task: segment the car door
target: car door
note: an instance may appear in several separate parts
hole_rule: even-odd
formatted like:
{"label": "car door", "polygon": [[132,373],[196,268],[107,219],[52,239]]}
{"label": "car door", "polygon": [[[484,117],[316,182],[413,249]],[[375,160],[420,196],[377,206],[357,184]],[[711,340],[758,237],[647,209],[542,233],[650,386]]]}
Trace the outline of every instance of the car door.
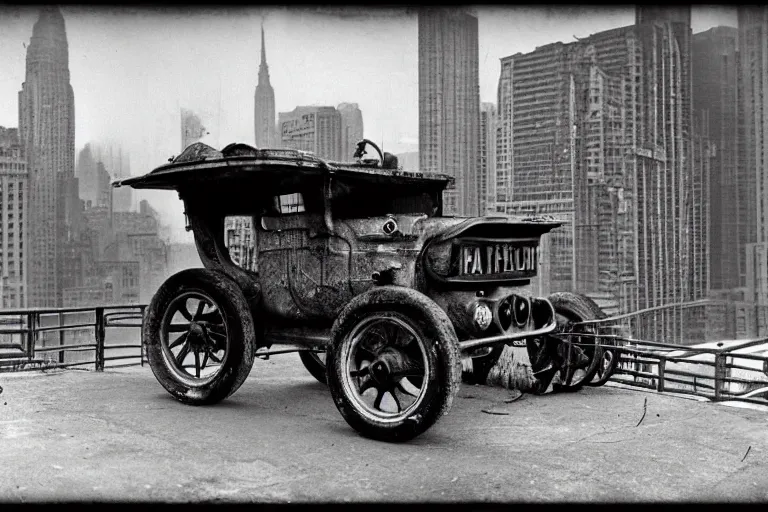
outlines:
{"label": "car door", "polygon": [[280,319],[290,320],[301,319],[333,319],[341,307],[351,299],[349,280],[349,251],[344,242],[329,234],[325,226],[322,213],[305,211],[301,193],[276,196],[276,207],[272,213],[262,216],[257,229],[259,270],[265,309],[268,313]]}

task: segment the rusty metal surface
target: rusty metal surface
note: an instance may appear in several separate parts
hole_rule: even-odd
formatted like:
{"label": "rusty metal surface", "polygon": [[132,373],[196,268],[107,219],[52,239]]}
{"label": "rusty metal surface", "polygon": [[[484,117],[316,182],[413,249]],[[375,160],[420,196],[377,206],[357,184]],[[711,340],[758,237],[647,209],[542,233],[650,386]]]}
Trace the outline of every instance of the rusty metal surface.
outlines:
{"label": "rusty metal surface", "polygon": [[[523,281],[517,286],[487,283],[469,290],[450,289],[424,278],[421,257],[428,242],[451,228],[483,225],[480,219],[436,217],[430,218],[425,215],[393,215],[360,219],[333,219],[333,232],[329,233],[322,214],[308,212],[278,216],[264,216],[254,219],[253,235],[259,273],[246,270],[232,262],[222,242],[221,226],[223,221],[219,216],[206,216],[190,205],[187,212],[205,267],[221,269],[250,292],[254,312],[275,320],[289,322],[315,322],[329,327],[340,311],[352,298],[376,286],[395,285],[422,291],[439,303],[447,312],[463,338],[477,337],[467,325],[467,304],[471,303],[480,287],[486,297],[499,298],[514,293],[530,294],[529,281]],[[425,265],[445,265],[433,256]],[[509,227],[495,219],[489,224]]]}
{"label": "rusty metal surface", "polygon": [[[239,174],[254,174],[274,172],[302,172],[307,174],[322,175],[332,174],[351,179],[371,179],[405,183],[430,182],[442,188],[453,182],[453,177],[444,174],[421,172],[336,162],[328,162],[309,153],[287,149],[257,149],[243,150],[249,146],[243,144],[231,145],[220,152],[202,143],[197,143],[190,146],[180,155],[167,164],[158,167],[147,174],[113,182],[114,187],[129,186],[136,188],[163,189],[181,189],[192,180],[209,177],[219,180]],[[260,179],[253,176],[249,179]]]}
{"label": "rusty metal surface", "polygon": [[[474,218],[442,217],[442,190],[451,180],[446,176],[365,165],[329,163],[313,156],[286,150],[258,150],[242,144],[229,145],[220,152],[203,144],[194,144],[170,164],[159,167],[147,175],[122,182],[137,188],[177,188],[204,267],[222,271],[239,285],[249,305],[257,330],[257,346],[270,346],[264,335],[296,327],[327,331],[347,303],[376,287],[389,285],[413,289],[427,295],[447,313],[461,340],[484,338],[502,341],[506,335],[520,335],[544,327],[531,325],[513,332],[478,332],[471,324],[477,293],[492,302],[514,293],[528,296],[530,279],[536,272],[536,247],[541,236],[560,224],[552,219],[495,216]],[[235,215],[250,217],[253,263],[242,266],[232,259],[225,243],[225,218]],[[457,277],[458,240],[470,239],[487,253],[498,254],[498,262],[481,267],[478,256],[472,269]],[[516,268],[506,259],[513,243],[524,244],[526,268]],[[302,194],[301,210],[285,212],[278,198],[286,194]],[[298,335],[311,345],[318,335]],[[429,249],[442,243],[449,249]]]}

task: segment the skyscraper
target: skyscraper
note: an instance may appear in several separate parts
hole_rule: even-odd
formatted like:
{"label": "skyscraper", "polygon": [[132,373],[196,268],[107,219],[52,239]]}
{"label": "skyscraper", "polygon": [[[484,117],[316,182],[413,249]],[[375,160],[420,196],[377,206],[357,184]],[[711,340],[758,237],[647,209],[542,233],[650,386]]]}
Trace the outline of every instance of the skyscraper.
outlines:
{"label": "skyscraper", "polygon": [[418,16],[419,72],[419,136],[420,170],[426,172],[440,172],[455,176],[455,188],[444,192],[444,210],[446,214],[478,215],[480,204],[478,193],[478,163],[480,108],[479,88],[478,19],[464,9],[422,9]]}
{"label": "skyscraper", "polygon": [[359,108],[357,103],[342,103],[338,105],[337,109],[341,115],[341,148],[340,159],[344,161],[352,161],[356,148],[356,143],[363,139],[364,130],[362,113]]}
{"label": "skyscraper", "polygon": [[[747,300],[756,302],[762,305],[768,304],[768,75],[768,6],[745,6],[738,8],[739,81],[740,117],[740,151],[743,155],[746,186],[745,200],[749,214],[746,232],[746,274]],[[758,335],[763,336],[768,330],[768,318],[758,314]]]}
{"label": "skyscraper", "polygon": [[274,129],[275,117],[275,107],[274,90],[270,83],[269,73],[266,56],[264,30],[262,25],[261,32],[261,61],[259,66],[258,83],[255,90],[255,142],[257,148],[265,148],[276,147],[277,143],[276,136]]}
{"label": "skyscraper", "polygon": [[341,149],[341,115],[334,107],[326,106],[298,106],[292,112],[279,112],[279,123],[281,138],[280,147],[311,152],[321,158],[336,161],[342,160]]}
{"label": "skyscraper", "polygon": [[[706,229],[704,225],[694,226],[690,224],[693,205],[709,198],[694,196],[693,179],[691,48],[690,6],[659,7],[638,6],[636,13],[636,29],[642,50],[643,66],[640,76],[642,97],[638,140],[644,149],[652,152],[654,159],[645,159],[638,163],[637,182],[638,255],[640,286],[639,305],[641,309],[700,298],[690,278],[691,252],[693,240],[701,235],[696,230]],[[682,311],[674,309],[661,313],[648,324],[647,335],[681,338],[684,331]]]}
{"label": "skyscraper", "polygon": [[29,306],[56,307],[62,303],[62,290],[59,282],[63,261],[59,256],[66,240],[69,197],[74,183],[75,136],[74,99],[68,67],[68,46],[63,16],[57,7],[43,7],[35,24],[31,40],[27,48],[25,81],[19,94],[19,128],[23,145],[26,151],[30,190],[29,225]]}
{"label": "skyscraper", "polygon": [[497,134],[496,107],[494,103],[482,103],[480,111],[480,135],[478,181],[479,213],[484,215],[495,212],[496,178],[496,138]]}
{"label": "skyscraper", "polygon": [[631,306],[631,291],[625,282],[634,275],[633,244],[627,235],[634,219],[626,203],[631,200],[630,175],[623,153],[630,141],[631,111],[625,105],[621,78],[609,72],[609,63],[617,58],[626,60],[628,41],[632,41],[630,27],[599,34],[572,44],[555,43],[543,46],[527,54],[518,54],[502,59],[498,95],[496,210],[511,214],[548,214],[563,220],[565,224],[547,236],[547,251],[541,262],[549,267],[542,291],[576,291],[580,293],[609,295],[627,311]]}
{"label": "skyscraper", "polygon": [[[738,124],[739,108],[737,91],[738,77],[737,44],[738,28],[720,26],[693,35],[692,59],[695,72],[693,76],[693,108],[698,121],[696,125],[708,131],[710,140],[714,145],[709,176],[710,238],[710,250],[711,288],[716,289],[730,289],[743,286],[745,270],[745,257],[746,233],[749,221],[747,206],[755,200],[747,201],[747,185],[742,156],[739,152]],[[750,197],[754,190],[749,190]]]}
{"label": "skyscraper", "polygon": [[15,308],[23,308],[27,306],[28,246],[29,212],[28,203],[29,199],[27,165],[25,154],[19,139],[17,129],[0,127],[0,251],[0,308],[6,309]]}

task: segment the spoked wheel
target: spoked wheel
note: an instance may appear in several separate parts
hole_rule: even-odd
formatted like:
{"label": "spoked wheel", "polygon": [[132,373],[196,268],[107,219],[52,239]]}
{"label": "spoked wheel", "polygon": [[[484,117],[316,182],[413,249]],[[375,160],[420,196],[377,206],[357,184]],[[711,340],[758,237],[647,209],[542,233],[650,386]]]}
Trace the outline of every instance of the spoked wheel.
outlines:
{"label": "spoked wheel", "polygon": [[603,358],[603,351],[597,338],[590,336],[594,330],[592,326],[574,325],[580,322],[605,317],[604,313],[592,300],[584,296],[570,293],[556,293],[549,297],[555,309],[558,327],[555,332],[583,332],[586,336],[572,335],[567,342],[563,337],[558,337],[561,341],[557,343],[555,360],[559,369],[559,382],[553,383],[553,389],[560,391],[576,391],[592,380],[597,372]]}
{"label": "spoked wheel", "polygon": [[220,401],[236,391],[248,375],[253,364],[255,331],[249,307],[239,287],[223,273],[204,269],[188,269],[173,275],[161,286],[149,305],[143,338],[150,366],[156,378],[170,394],[182,402],[194,405],[210,404]]}
{"label": "spoked wheel", "polygon": [[604,385],[610,378],[613,374],[618,363],[619,355],[618,351],[611,347],[615,344],[612,341],[609,345],[603,340],[602,347],[602,357],[597,369],[596,373],[592,380],[585,385],[596,387]]}
{"label": "spoked wheel", "polygon": [[200,387],[214,379],[221,370],[222,364],[227,358],[229,347],[226,324],[218,305],[209,295],[201,291],[191,291],[182,294],[171,302],[163,319],[162,338],[163,355],[169,368],[179,380],[185,381],[192,387]]}
{"label": "spoked wheel", "polygon": [[350,334],[351,340],[342,363],[343,385],[346,393],[351,396],[357,409],[364,415],[375,421],[395,422],[404,420],[425,396],[428,364],[425,338],[407,318],[394,312],[383,312],[371,316],[358,323]]}
{"label": "spoked wheel", "polygon": [[[426,430],[449,409],[461,378],[461,365],[455,332],[447,318],[436,321],[436,316],[446,314],[424,296],[412,290],[403,289],[404,300],[396,304],[370,304],[359,307],[356,300],[350,303],[334,325],[331,344],[327,353],[329,388],[337,407],[347,422],[360,433],[370,438],[389,441],[403,441],[413,438]],[[413,304],[402,304],[416,295],[423,304],[438,310],[426,311]]]}
{"label": "spoked wheel", "polygon": [[304,366],[314,378],[323,384],[327,384],[326,369],[326,352],[299,351],[299,356]]}
{"label": "spoked wheel", "polygon": [[[576,335],[572,335],[566,338],[561,336],[561,342],[557,348],[558,357],[560,361],[559,382],[555,381],[554,388],[558,390],[575,391],[582,387],[593,378],[598,369],[602,355],[595,352],[602,352],[596,341],[589,338]],[[572,321],[568,318],[557,314],[558,332],[572,332],[582,330],[572,326]]]}

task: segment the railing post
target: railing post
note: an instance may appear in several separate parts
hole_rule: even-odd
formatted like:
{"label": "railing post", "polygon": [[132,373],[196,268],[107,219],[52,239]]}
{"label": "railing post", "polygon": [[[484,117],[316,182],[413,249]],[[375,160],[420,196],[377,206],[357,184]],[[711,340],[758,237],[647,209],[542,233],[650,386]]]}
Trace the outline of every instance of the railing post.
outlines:
{"label": "railing post", "polygon": [[721,353],[717,353],[715,356],[715,368],[714,391],[715,401],[721,400],[721,387],[725,378],[725,356]]}
{"label": "railing post", "polygon": [[665,365],[666,361],[664,357],[660,357],[658,365],[658,375],[657,392],[661,392],[665,391],[665,381],[664,383],[665,375]]}
{"label": "railing post", "polygon": [[[65,332],[62,328],[59,332],[59,347],[65,345]],[[63,327],[64,323],[64,313],[59,311],[58,316],[58,321],[59,327]],[[64,363],[64,352],[60,350],[58,353],[58,361],[60,364]]]}
{"label": "railing post", "polygon": [[140,306],[141,319],[140,334],[140,364],[143,368],[144,365],[145,349],[143,341],[144,336],[145,318],[145,306]]}
{"label": "railing post", "polygon": [[31,313],[27,313],[27,355],[30,362],[34,357],[36,340],[35,313],[29,312]]}
{"label": "railing post", "polygon": [[96,345],[95,368],[96,371],[103,371],[104,367],[104,354],[105,332],[104,310],[103,306],[95,309],[95,333]]}

